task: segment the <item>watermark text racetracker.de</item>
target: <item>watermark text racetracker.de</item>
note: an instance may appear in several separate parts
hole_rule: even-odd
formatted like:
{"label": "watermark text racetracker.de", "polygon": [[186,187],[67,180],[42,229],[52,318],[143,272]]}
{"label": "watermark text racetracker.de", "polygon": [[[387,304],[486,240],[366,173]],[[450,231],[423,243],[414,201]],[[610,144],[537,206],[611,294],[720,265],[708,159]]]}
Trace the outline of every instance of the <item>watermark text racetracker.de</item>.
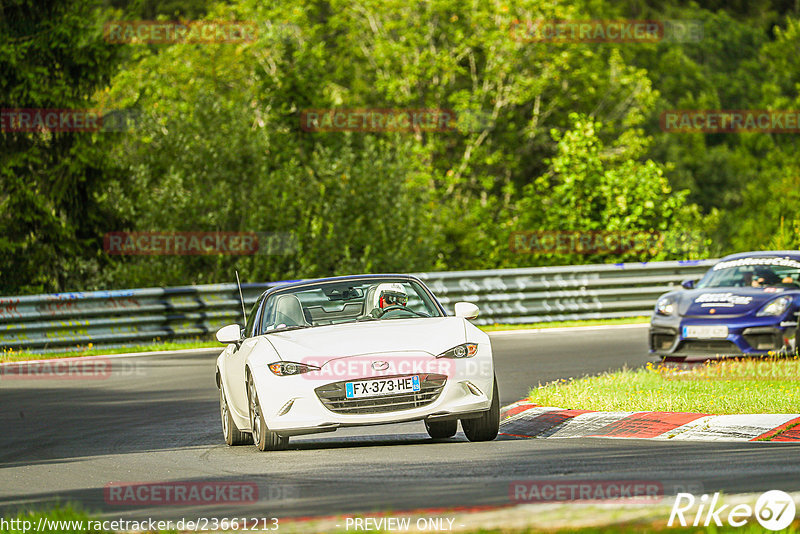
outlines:
{"label": "watermark text racetracker.de", "polygon": [[121,232],[109,232],[104,235],[103,246],[106,253],[112,255],[284,255],[296,252],[297,246],[295,237],[290,232],[208,232],[194,231],[188,232],[172,231],[150,232]]}
{"label": "watermark text racetracker.de", "polygon": [[468,111],[458,112],[448,109],[376,108],[327,108],[325,109],[304,109],[300,115],[300,126],[303,131],[310,132],[472,132],[481,130],[492,122],[488,114],[477,111]]}
{"label": "watermark text racetracker.de", "polygon": [[0,112],[0,131],[5,133],[20,132],[48,132],[52,133],[69,132],[123,132],[132,129],[141,118],[141,114],[136,110],[94,109],[63,109],[41,108],[2,108]]}
{"label": "watermark text racetracker.de", "polygon": [[196,506],[262,504],[279,504],[285,501],[300,497],[299,486],[290,484],[261,483],[246,480],[236,481],[200,481],[135,482],[125,483],[114,482],[107,484],[103,489],[104,501],[110,506]]}
{"label": "watermark text racetracker.de", "polygon": [[0,531],[7,532],[20,532],[24,534],[29,532],[150,532],[177,531],[181,532],[190,531],[204,532],[235,531],[272,531],[279,530],[279,519],[275,517],[250,517],[246,516],[229,518],[205,517],[183,518],[176,520],[156,520],[152,518],[137,520],[127,519],[67,520],[41,516],[35,521],[31,519],[16,518],[10,519],[0,518]]}
{"label": "watermark text racetracker.de", "polygon": [[667,236],[659,232],[649,231],[605,231],[583,230],[539,230],[537,231],[516,231],[511,233],[509,239],[509,246],[512,252],[528,254],[618,254],[644,252],[650,252],[663,249]]}
{"label": "watermark text racetracker.de", "polygon": [[668,110],[661,113],[660,122],[662,131],[672,133],[738,133],[742,132],[761,133],[800,133],[800,110],[696,110]]}
{"label": "watermark text racetracker.de", "polygon": [[518,41],[532,43],[616,43],[697,42],[703,40],[704,28],[702,22],[695,20],[636,20],[632,19],[612,20],[593,20],[536,19],[523,21],[514,20],[509,28],[512,38]]}
{"label": "watermark text racetracker.de", "polygon": [[147,505],[200,505],[223,504],[251,504],[259,501],[259,489],[255,482],[217,482],[206,481],[202,482],[173,482],[109,484],[104,487],[104,501],[110,505],[132,505],[136,506]]}
{"label": "watermark text racetracker.de", "polygon": [[[678,366],[660,366],[655,369],[663,380],[678,381],[696,381],[701,380],[716,381],[756,381],[760,380],[769,381],[800,381],[800,359],[778,357],[781,359],[716,361],[707,363],[701,367],[685,368]],[[791,340],[784,336],[783,340],[788,346]]]}
{"label": "watermark text racetracker.de", "polygon": [[519,480],[509,483],[509,499],[516,503],[528,503],[588,501],[609,501],[633,503],[659,503],[666,497],[687,491],[700,492],[703,487],[700,482],[692,481],[628,480],[597,480],[593,479],[575,480],[555,480],[541,479],[539,480]]}
{"label": "watermark text racetracker.de", "polygon": [[492,370],[492,363],[484,360],[439,358],[429,355],[412,355],[404,356],[396,354],[390,357],[383,357],[371,355],[329,359],[316,357],[299,358],[296,363],[311,369],[301,375],[305,380],[320,381],[336,381],[366,378],[380,378],[411,375],[442,375],[449,378],[490,374]]}
{"label": "watermark text racetracker.de", "polygon": [[139,362],[122,358],[93,357],[89,358],[59,358],[44,360],[0,363],[0,380],[100,380],[107,379],[113,376],[118,377],[144,376],[146,372]]}
{"label": "watermark text racetracker.de", "polygon": [[104,24],[103,35],[106,42],[113,44],[177,44],[244,43],[255,41],[258,34],[258,26],[255,22],[245,21],[184,21],[180,22],[147,20],[132,20],[128,21],[111,21]]}

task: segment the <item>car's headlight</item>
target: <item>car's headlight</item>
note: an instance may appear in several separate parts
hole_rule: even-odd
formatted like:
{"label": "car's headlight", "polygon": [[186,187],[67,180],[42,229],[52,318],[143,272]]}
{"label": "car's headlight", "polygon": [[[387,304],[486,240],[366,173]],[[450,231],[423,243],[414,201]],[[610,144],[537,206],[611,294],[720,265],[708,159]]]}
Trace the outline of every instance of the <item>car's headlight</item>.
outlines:
{"label": "car's headlight", "polygon": [[321,368],[316,366],[293,362],[276,362],[268,365],[268,366],[272,373],[278,376],[286,376],[297,375],[318,370]]}
{"label": "car's headlight", "polygon": [[788,308],[792,301],[792,298],[788,296],[783,296],[773,300],[761,308],[757,314],[757,316],[777,316],[783,314]]}
{"label": "car's headlight", "polygon": [[477,355],[478,345],[474,343],[466,343],[452,348],[436,356],[436,358],[453,358],[455,359],[470,358]]}
{"label": "car's headlight", "polygon": [[662,297],[657,301],[656,308],[657,313],[663,315],[671,315],[675,313],[675,303],[672,297]]}

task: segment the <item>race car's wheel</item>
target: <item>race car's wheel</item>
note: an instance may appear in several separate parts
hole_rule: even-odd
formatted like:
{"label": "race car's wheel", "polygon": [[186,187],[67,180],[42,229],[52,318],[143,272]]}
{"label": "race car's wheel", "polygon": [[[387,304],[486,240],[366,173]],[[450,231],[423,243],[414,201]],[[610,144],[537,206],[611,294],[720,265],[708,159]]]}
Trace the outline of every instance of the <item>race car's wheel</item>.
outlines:
{"label": "race car's wheel", "polygon": [[428,433],[431,438],[438,439],[450,438],[456,434],[457,428],[457,420],[453,420],[436,422],[431,422],[425,421],[425,426]]}
{"label": "race car's wheel", "polygon": [[255,385],[253,380],[252,375],[248,375],[247,388],[250,419],[253,440],[256,446],[260,451],[275,450],[281,450],[286,448],[289,440],[288,436],[281,436],[269,430],[266,425],[260,405]]}
{"label": "race car's wheel", "polygon": [[499,431],[499,394],[496,379],[495,377],[493,385],[493,390],[492,401],[490,409],[479,418],[473,419],[465,419],[461,421],[462,427],[465,434],[469,441],[490,441],[496,438]]}
{"label": "race car's wheel", "polygon": [[253,443],[252,435],[244,432],[240,432],[232,418],[222,384],[220,384],[220,411],[223,433],[226,443],[231,446],[248,444]]}

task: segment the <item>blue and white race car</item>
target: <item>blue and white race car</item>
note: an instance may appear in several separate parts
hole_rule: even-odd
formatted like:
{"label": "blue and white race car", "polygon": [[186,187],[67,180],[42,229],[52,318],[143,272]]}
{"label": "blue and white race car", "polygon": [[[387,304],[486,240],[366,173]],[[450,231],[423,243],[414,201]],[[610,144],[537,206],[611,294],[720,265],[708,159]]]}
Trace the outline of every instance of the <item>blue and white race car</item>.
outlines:
{"label": "blue and white race car", "polygon": [[772,354],[797,354],[800,344],[798,322],[800,318],[800,251],[764,251],[743,253],[727,256],[714,265],[699,281],[687,280],[682,283],[683,289],[666,293],[658,299],[651,322],[649,337],[650,353],[668,361],[684,361],[736,356],[758,356]]}

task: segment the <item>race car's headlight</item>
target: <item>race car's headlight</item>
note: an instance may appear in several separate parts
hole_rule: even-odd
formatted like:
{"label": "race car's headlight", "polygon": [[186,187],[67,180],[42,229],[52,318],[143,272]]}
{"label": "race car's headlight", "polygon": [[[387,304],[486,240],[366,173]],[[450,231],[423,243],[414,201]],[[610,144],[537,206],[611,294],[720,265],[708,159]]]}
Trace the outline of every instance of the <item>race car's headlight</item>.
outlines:
{"label": "race car's headlight", "polygon": [[777,316],[783,314],[788,308],[792,301],[791,297],[784,296],[773,300],[761,308],[757,314],[757,316]]}
{"label": "race car's headlight", "polygon": [[448,350],[436,356],[436,358],[456,358],[454,359],[470,358],[477,355],[478,345],[474,343],[465,343]]}
{"label": "race car's headlight", "polygon": [[663,315],[672,315],[675,311],[675,303],[671,297],[662,297],[657,301],[656,308],[657,313]]}
{"label": "race car's headlight", "polygon": [[278,376],[286,376],[297,375],[321,369],[320,367],[294,362],[276,362],[268,365],[272,373]]}

